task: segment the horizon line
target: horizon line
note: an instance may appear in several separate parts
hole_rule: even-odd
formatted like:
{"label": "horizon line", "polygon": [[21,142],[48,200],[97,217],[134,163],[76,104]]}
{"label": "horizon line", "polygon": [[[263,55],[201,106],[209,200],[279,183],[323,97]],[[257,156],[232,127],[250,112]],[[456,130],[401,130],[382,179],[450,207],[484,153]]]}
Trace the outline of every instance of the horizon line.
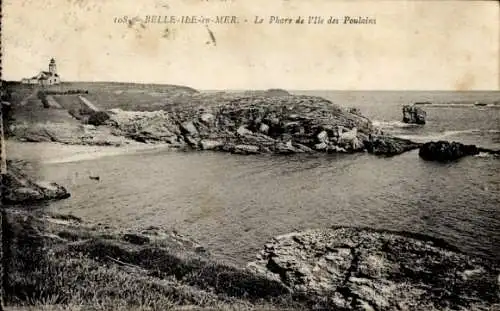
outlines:
{"label": "horizon line", "polygon": [[[433,89],[360,89],[338,89],[334,88],[330,89],[314,89],[308,88],[304,89],[296,88],[272,87],[266,88],[197,88],[192,86],[180,84],[153,82],[144,82],[122,81],[112,81],[100,80],[88,81],[83,80],[79,81],[61,81],[60,84],[52,85],[50,86],[55,86],[63,84],[80,83],[93,83],[97,84],[99,83],[122,84],[150,85],[184,87],[189,88],[199,91],[259,91],[274,90],[297,91],[316,91],[314,92],[327,91],[352,92],[458,92],[500,92],[500,89],[477,89],[467,90]],[[1,79],[1,83],[17,83],[21,84],[21,80],[9,80]]]}

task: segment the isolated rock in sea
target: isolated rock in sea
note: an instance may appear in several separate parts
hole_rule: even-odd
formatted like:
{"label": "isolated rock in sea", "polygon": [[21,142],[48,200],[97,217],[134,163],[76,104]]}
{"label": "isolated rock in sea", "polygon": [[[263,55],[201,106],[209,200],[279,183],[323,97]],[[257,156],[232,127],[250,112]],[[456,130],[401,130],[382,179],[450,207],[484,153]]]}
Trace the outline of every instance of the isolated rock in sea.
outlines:
{"label": "isolated rock in sea", "polygon": [[493,305],[500,302],[499,292],[500,288],[496,278],[500,269],[491,262],[463,254],[442,241],[406,233],[396,233],[354,228],[333,228],[324,230],[313,230],[280,236],[267,243],[258,260],[247,265],[250,270],[281,282],[291,289],[294,295],[307,297],[316,303],[316,308],[323,310],[487,310]]}
{"label": "isolated rock in sea", "polygon": [[404,123],[417,124],[425,124],[426,122],[426,112],[421,108],[414,105],[404,105],[402,109],[403,113],[403,121]]}
{"label": "isolated rock in sea", "polygon": [[64,199],[70,197],[70,193],[62,186],[55,183],[42,181],[34,181],[17,168],[9,161],[7,165],[8,169],[7,174],[2,176],[2,203],[7,204],[16,204],[31,203],[43,201]]}
{"label": "isolated rock in sea", "polygon": [[456,160],[465,156],[476,155],[480,153],[480,149],[474,145],[465,145],[461,143],[456,142],[440,141],[435,142],[430,142],[426,143],[421,146],[419,151],[419,155],[422,159],[426,160],[442,162],[446,162]]}

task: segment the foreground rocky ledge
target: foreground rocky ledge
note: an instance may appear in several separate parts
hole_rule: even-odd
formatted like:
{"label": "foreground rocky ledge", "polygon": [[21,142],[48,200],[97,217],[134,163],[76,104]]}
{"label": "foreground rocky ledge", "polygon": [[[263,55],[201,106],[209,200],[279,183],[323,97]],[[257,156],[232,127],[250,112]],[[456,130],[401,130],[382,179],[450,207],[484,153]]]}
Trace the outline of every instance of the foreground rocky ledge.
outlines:
{"label": "foreground rocky ledge", "polygon": [[42,202],[52,200],[57,200],[69,198],[70,194],[64,187],[53,182],[39,181],[34,180],[25,174],[21,168],[23,164],[19,163],[15,163],[11,161],[7,161],[7,173],[3,175],[1,181],[1,204],[25,204]]}
{"label": "foreground rocky ledge", "polygon": [[462,254],[442,241],[405,233],[396,233],[354,228],[334,228],[323,230],[315,230],[279,236],[266,245],[258,260],[249,264],[249,268],[259,274],[281,282],[297,295],[307,296],[317,301],[316,307],[332,310],[493,310],[494,306],[500,307],[500,270],[490,262]]}

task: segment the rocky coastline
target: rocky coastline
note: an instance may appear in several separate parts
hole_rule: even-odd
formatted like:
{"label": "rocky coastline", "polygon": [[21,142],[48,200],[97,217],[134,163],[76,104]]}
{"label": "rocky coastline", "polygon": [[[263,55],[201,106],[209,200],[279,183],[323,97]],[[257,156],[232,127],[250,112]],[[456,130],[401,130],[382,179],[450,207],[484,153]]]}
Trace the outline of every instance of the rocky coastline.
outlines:
{"label": "rocky coastline", "polygon": [[[202,93],[194,91],[187,93],[182,86],[169,86],[168,90],[173,102],[158,109],[144,109],[139,105],[136,110],[123,110],[119,108],[100,109],[91,103],[92,109],[77,109],[69,104],[83,100],[76,98],[65,98],[78,95],[61,95],[59,108],[43,108],[43,102],[30,107],[19,104],[9,105],[11,118],[7,131],[10,139],[29,142],[53,142],[71,145],[120,146],[135,144],[160,144],[177,150],[205,150],[245,154],[350,153],[365,152],[379,156],[392,156],[417,149],[423,159],[439,161],[438,149],[385,133],[375,125],[356,108],[343,108],[328,100],[318,96],[293,95],[284,90],[276,89],[262,91]],[[418,105],[404,105],[403,110],[403,122],[425,125],[426,112]],[[498,155],[499,151],[476,147],[482,151]],[[453,143],[444,149],[457,145]],[[88,106],[90,101],[83,99]]]}
{"label": "rocky coastline", "polygon": [[[121,230],[102,224],[92,224],[70,215],[56,215],[34,207],[44,202],[70,198],[70,193],[62,186],[54,183],[37,181],[26,174],[18,162],[8,161],[8,173],[2,176],[2,236],[4,245],[5,275],[4,289],[9,303],[41,303],[48,300],[57,305],[87,305],[100,304],[147,307],[154,310],[179,307],[260,310],[488,310],[500,307],[500,268],[497,263],[463,253],[442,241],[413,233],[381,231],[368,228],[330,228],[291,233],[276,238],[265,244],[257,259],[246,267],[236,267],[216,261],[203,246],[174,232],[156,228]],[[202,95],[194,94],[190,105],[151,111],[129,111],[110,109],[89,116],[93,124],[71,123],[12,123],[9,131],[12,138],[32,142],[46,141],[82,145],[121,145],[131,141],[152,144],[163,144],[180,149],[207,150],[245,154],[347,153],[367,152],[379,156],[391,156],[418,149],[421,159],[443,162],[482,152],[497,153],[493,150],[447,142],[418,143],[384,134],[356,109],[346,110],[320,97],[290,95],[281,89],[267,93]]]}
{"label": "rocky coastline", "polygon": [[168,105],[162,110],[146,111],[130,111],[116,108],[89,112],[85,115],[62,122],[60,118],[65,118],[61,109],[43,108],[40,114],[52,113],[54,121],[42,122],[31,119],[16,119],[16,107],[14,111],[14,121],[9,124],[9,136],[13,139],[30,142],[57,142],[66,144],[119,146],[133,142],[153,144],[165,144],[174,148],[202,150],[211,150],[244,154],[266,153],[277,154],[310,153],[351,153],[368,151],[377,154],[393,155],[417,148],[418,144],[402,139],[385,135],[357,110],[344,109],[321,97],[297,95],[291,95],[282,90],[270,90],[266,92],[254,92],[211,94],[191,94],[184,106]]}

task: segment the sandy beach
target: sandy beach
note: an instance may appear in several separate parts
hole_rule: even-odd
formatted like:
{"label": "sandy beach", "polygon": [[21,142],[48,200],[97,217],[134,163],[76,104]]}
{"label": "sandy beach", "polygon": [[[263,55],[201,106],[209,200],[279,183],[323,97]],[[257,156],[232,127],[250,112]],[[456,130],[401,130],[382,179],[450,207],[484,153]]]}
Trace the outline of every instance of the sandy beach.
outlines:
{"label": "sandy beach", "polygon": [[163,144],[155,144],[133,143],[121,146],[101,146],[79,145],[68,145],[59,143],[47,142],[31,143],[8,140],[6,146],[8,158],[12,160],[24,160],[32,162],[51,164],[56,163],[62,163],[82,161],[95,159],[108,156],[114,156],[139,152],[143,151],[162,150],[167,150],[170,146]]}

